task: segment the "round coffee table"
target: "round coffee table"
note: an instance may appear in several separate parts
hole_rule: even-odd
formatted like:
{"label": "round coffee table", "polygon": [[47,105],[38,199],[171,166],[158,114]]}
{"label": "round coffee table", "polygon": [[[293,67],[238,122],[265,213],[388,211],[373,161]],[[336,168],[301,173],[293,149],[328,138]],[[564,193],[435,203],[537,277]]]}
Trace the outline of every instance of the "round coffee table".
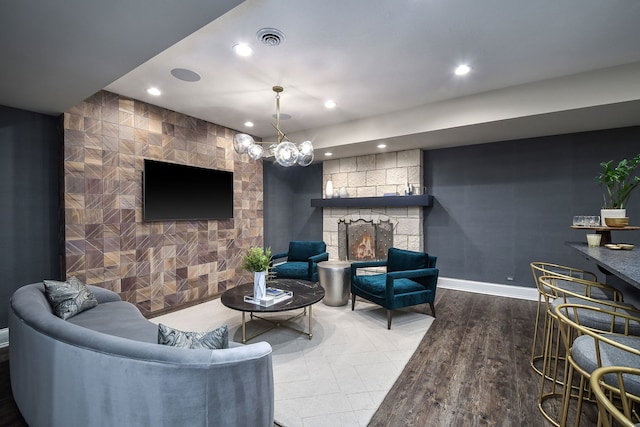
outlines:
{"label": "round coffee table", "polygon": [[[242,312],[242,339],[243,343],[277,327],[283,327],[305,335],[312,339],[312,305],[323,299],[325,291],[318,283],[303,280],[291,279],[277,279],[268,283],[266,286],[292,292],[292,298],[274,304],[270,306],[263,306],[245,301],[245,296],[253,295],[253,283],[248,283],[237,286],[224,292],[221,298],[222,304],[231,309]],[[271,323],[272,326],[250,337],[246,338],[246,322],[245,315],[246,311],[250,313],[250,319],[256,318]],[[303,312],[285,319],[275,320],[262,317],[254,313],[271,313],[288,311],[303,308]],[[309,308],[309,327],[308,332],[295,328],[284,323],[289,322],[305,315]]]}

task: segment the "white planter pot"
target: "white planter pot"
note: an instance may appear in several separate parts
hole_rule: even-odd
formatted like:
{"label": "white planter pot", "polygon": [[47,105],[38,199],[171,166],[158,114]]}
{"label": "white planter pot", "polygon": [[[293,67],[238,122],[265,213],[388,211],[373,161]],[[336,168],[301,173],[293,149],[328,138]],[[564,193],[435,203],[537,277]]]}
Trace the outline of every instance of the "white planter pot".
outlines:
{"label": "white planter pot", "polygon": [[261,272],[254,272],[254,294],[253,296],[255,300],[261,299],[265,296],[266,292],[266,270]]}
{"label": "white planter pot", "polygon": [[601,225],[606,227],[605,218],[623,218],[627,216],[626,213],[626,209],[601,209]]}

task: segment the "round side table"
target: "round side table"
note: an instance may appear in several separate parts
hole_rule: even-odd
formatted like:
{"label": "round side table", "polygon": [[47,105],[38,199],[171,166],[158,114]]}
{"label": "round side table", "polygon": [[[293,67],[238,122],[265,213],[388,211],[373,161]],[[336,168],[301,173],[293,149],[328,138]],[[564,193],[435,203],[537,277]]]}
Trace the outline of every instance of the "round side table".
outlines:
{"label": "round side table", "polygon": [[350,285],[351,263],[346,261],[323,261],[318,264],[318,272],[320,285],[325,289],[325,296],[323,300],[324,304],[330,306],[342,306],[348,304],[350,289]]}

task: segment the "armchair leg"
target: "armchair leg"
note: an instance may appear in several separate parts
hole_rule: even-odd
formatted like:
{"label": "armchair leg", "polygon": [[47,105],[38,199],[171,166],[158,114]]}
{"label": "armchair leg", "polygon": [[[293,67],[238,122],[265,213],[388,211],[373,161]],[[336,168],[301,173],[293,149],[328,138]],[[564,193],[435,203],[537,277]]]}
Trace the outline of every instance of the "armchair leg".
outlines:
{"label": "armchair leg", "polygon": [[355,294],[352,294],[352,311],[354,311],[356,296]]}
{"label": "armchair leg", "polygon": [[391,310],[387,310],[388,329],[389,331],[391,328],[392,316],[392,312]]}
{"label": "armchair leg", "polygon": [[432,313],[432,314],[435,319],[436,315],[434,304],[435,303],[431,302],[429,303]]}

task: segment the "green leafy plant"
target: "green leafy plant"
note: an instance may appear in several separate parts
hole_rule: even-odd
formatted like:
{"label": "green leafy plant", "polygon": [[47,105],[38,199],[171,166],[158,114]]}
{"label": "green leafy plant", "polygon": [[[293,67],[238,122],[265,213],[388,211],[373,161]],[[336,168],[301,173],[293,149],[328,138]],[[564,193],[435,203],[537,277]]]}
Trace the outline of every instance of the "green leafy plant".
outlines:
{"label": "green leafy plant", "polygon": [[247,250],[242,259],[242,268],[248,271],[255,272],[260,272],[265,271],[269,268],[271,261],[271,249],[269,248],[264,249],[260,247],[254,247]]}
{"label": "green leafy plant", "polygon": [[612,167],[613,160],[600,163],[603,171],[594,178],[603,187],[604,209],[623,209],[625,208],[633,190],[640,184],[640,177],[632,175],[640,163],[640,153],[630,160],[626,159],[621,160],[616,167]]}

